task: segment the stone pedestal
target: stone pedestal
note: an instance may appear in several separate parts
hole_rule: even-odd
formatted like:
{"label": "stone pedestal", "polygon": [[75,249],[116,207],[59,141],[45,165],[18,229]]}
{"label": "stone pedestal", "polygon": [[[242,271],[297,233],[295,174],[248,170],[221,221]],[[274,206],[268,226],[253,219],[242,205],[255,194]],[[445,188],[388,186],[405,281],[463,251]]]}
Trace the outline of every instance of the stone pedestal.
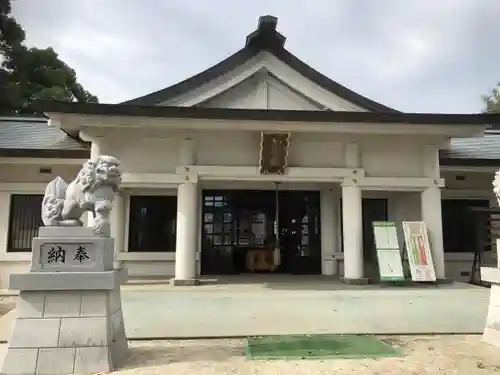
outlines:
{"label": "stone pedestal", "polygon": [[497,255],[497,267],[481,267],[480,271],[481,275],[481,281],[491,283],[490,294],[490,298],[487,317],[482,339],[485,342],[500,348],[500,239],[496,239]]}
{"label": "stone pedestal", "polygon": [[488,313],[482,339],[485,342],[500,348],[500,268],[488,267],[481,267],[481,280],[487,282],[491,283],[489,307],[488,308]]}
{"label": "stone pedestal", "polygon": [[113,240],[109,238],[95,237],[90,228],[40,228],[40,237],[33,240],[33,255],[30,273],[10,275],[10,288],[20,290],[16,318],[1,374],[88,374],[112,371],[122,364],[126,356],[128,346],[124,326],[121,304],[120,285],[126,281],[127,275],[125,270],[113,270]]}

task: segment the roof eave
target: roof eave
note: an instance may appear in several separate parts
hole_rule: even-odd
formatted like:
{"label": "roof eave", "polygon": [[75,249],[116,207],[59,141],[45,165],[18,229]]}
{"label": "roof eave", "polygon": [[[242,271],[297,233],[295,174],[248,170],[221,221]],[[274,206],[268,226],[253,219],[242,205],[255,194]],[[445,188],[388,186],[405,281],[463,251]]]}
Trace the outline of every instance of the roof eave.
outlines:
{"label": "roof eave", "polygon": [[500,168],[500,159],[486,159],[465,157],[461,156],[462,157],[455,157],[445,156],[440,158],[440,165],[446,166],[461,167],[496,167]]}
{"label": "roof eave", "polygon": [[279,121],[290,122],[336,122],[357,123],[416,124],[439,125],[476,125],[488,128],[492,125],[500,125],[500,113],[458,114],[413,113],[393,112],[329,111],[239,109],[191,107],[157,106],[144,106],[121,104],[111,104],[46,101],[35,101],[33,106],[50,117],[60,114],[71,114],[119,116],[203,119]]}
{"label": "roof eave", "polygon": [[45,158],[49,159],[54,158],[81,159],[88,159],[90,156],[90,150],[68,150],[46,149],[0,149],[0,157],[19,158]]}
{"label": "roof eave", "polygon": [[156,91],[133,99],[122,102],[119,104],[138,105],[157,105],[170,99],[176,97],[192,90],[197,87],[201,86],[232,70],[236,67],[243,64],[258,53],[258,51],[246,48],[242,48],[242,49],[220,62],[206,70],[173,85]]}

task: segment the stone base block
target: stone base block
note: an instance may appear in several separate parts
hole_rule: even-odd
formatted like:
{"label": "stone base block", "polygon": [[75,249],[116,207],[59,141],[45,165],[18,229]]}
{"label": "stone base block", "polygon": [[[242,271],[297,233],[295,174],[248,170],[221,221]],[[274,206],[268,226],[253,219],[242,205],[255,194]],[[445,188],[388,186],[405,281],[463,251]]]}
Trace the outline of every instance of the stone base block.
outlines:
{"label": "stone base block", "polygon": [[496,329],[490,328],[486,328],[482,336],[482,341],[486,343],[494,346],[500,348],[500,331]]}
{"label": "stone base block", "polygon": [[6,374],[49,374],[53,375],[104,373],[112,371],[123,364],[128,348],[125,332],[121,302],[120,287],[110,290],[33,291],[20,291],[17,307],[17,317],[15,321],[1,373]]}
{"label": "stone base block", "polygon": [[172,280],[171,278],[171,284],[174,286],[193,286],[200,285],[200,280],[196,278],[194,279],[177,279],[173,278]]}
{"label": "stone base block", "polygon": [[79,238],[83,237],[90,238],[96,237],[91,227],[81,226],[45,226],[41,226],[39,229],[38,236],[42,238],[52,238],[56,237],[75,238]]}
{"label": "stone base block", "polygon": [[343,279],[345,284],[352,285],[366,285],[370,283],[370,279],[368,278],[364,278],[357,278],[356,279],[346,278]]}
{"label": "stone base block", "polygon": [[[32,242],[32,256],[31,271],[34,272],[88,272],[109,271],[113,270],[114,248],[114,238],[94,236],[89,236],[87,232],[89,228],[75,227],[43,227],[42,235],[46,235],[51,234],[51,237],[45,236],[35,237]],[[68,236],[73,232],[81,232],[82,237]]]}
{"label": "stone base block", "polygon": [[495,346],[500,348],[500,284],[492,284],[490,291],[490,297],[487,316],[486,321],[484,332],[482,337],[483,341],[487,343]]}
{"label": "stone base block", "polygon": [[480,270],[481,275],[481,279],[482,281],[491,283],[496,284],[500,284],[500,268],[490,267],[481,267]]}
{"label": "stone base block", "polygon": [[31,272],[23,274],[11,274],[9,282],[9,288],[26,291],[39,291],[43,290],[47,291],[54,290],[82,290],[82,286],[87,290],[111,290],[117,288],[126,282],[127,278],[127,269],[122,269],[118,270],[98,272]]}

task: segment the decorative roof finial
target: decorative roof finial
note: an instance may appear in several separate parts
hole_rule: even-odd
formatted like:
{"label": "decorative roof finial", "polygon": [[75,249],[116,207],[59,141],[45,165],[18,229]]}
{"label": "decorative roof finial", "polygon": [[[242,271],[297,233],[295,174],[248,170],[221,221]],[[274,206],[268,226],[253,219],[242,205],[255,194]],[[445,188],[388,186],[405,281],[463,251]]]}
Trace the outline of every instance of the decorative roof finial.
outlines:
{"label": "decorative roof finial", "polygon": [[277,26],[278,18],[271,15],[267,15],[263,16],[260,16],[258,21],[258,25],[257,30],[262,30],[275,31]]}
{"label": "decorative roof finial", "polygon": [[270,15],[267,15],[259,17],[257,29],[246,37],[246,47],[250,47],[259,50],[266,50],[283,48],[286,38],[278,32],[277,33],[276,29],[278,18]]}

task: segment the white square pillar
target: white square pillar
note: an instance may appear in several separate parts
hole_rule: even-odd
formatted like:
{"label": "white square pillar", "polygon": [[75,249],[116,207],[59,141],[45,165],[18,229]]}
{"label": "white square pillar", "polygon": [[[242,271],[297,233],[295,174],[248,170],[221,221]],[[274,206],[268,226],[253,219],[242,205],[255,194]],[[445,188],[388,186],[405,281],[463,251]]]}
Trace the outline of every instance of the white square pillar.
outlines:
{"label": "white square pillar", "polygon": [[203,208],[202,193],[202,189],[199,185],[198,192],[198,196],[200,199],[200,204],[198,204],[197,221],[197,251],[196,264],[197,276],[199,277],[201,274],[202,251],[203,237],[203,233],[201,229],[203,225]]}
{"label": "white square pillar", "polygon": [[[104,137],[90,137],[84,134],[81,134],[81,138],[86,141],[90,141],[91,143],[90,156],[90,160],[96,161],[98,157],[102,155],[102,149],[105,142]],[[94,212],[90,211],[87,214],[87,227],[93,227],[95,224]]]}
{"label": "white square pillar", "polygon": [[430,245],[435,270],[436,278],[439,280],[445,280],[445,264],[443,238],[442,220],[441,197],[441,192],[439,188],[435,187],[426,188],[422,193],[421,198],[422,220],[426,224]]}
{"label": "white square pillar", "polygon": [[362,192],[360,187],[353,184],[351,185],[342,185],[342,206],[343,228],[344,258],[344,278],[347,283],[367,283],[367,279],[364,278],[363,243],[362,205]]}
{"label": "white square pillar", "polygon": [[322,267],[322,274],[330,276],[335,275],[338,273],[337,261],[333,256],[336,252],[336,233],[337,227],[336,223],[337,197],[330,189],[320,191],[321,226],[321,245]]}
{"label": "white square pillar", "polygon": [[198,243],[198,213],[199,191],[197,183],[186,182],[179,185],[177,199],[177,221],[176,244],[175,269],[175,277],[173,280],[173,285],[196,285],[200,282],[197,278],[196,254]]}

